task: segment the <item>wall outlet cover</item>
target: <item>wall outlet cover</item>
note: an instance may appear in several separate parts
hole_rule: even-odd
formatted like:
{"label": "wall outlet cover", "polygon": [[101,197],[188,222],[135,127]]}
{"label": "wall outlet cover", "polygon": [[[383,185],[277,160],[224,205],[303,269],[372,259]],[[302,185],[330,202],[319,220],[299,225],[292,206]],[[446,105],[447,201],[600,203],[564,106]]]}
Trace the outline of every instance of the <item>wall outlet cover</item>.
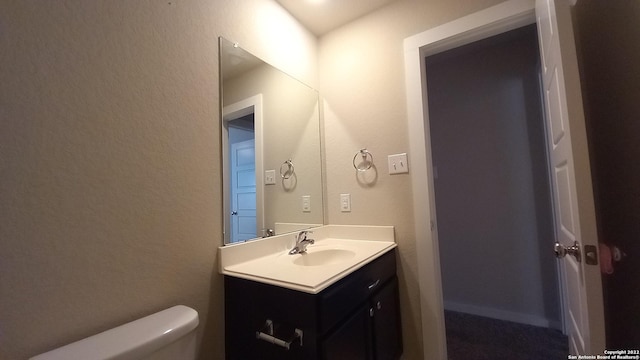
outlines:
{"label": "wall outlet cover", "polygon": [[276,183],[275,170],[267,170],[265,171],[264,184],[267,185],[275,185]]}
{"label": "wall outlet cover", "polygon": [[305,212],[311,212],[311,200],[310,195],[305,195],[303,196],[302,197],[302,211]]}
{"label": "wall outlet cover", "polygon": [[351,210],[351,199],[350,194],[340,194],[340,208],[341,212],[350,212]]}

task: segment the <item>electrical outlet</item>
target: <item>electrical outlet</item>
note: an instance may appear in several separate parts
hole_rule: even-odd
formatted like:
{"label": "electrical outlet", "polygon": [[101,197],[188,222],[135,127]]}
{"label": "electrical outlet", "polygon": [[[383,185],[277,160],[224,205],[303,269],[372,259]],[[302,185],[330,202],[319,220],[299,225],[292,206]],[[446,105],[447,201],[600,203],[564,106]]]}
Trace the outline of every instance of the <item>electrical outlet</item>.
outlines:
{"label": "electrical outlet", "polygon": [[350,194],[340,194],[340,208],[341,212],[350,212],[351,210],[351,201]]}
{"label": "electrical outlet", "polygon": [[406,153],[400,153],[402,154],[388,155],[388,162],[389,174],[393,174],[408,173],[409,171],[408,162]]}
{"label": "electrical outlet", "polygon": [[302,211],[305,212],[311,212],[311,199],[309,195],[304,195],[306,196],[302,196]]}

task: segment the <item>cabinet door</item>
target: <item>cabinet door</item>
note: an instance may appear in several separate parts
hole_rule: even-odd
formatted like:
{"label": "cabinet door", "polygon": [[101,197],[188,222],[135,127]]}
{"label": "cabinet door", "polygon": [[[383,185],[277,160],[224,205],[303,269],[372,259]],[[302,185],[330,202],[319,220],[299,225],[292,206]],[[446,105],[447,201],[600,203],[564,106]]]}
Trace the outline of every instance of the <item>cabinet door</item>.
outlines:
{"label": "cabinet door", "polygon": [[369,360],[373,359],[371,355],[370,317],[369,313],[370,309],[369,306],[363,306],[322,342],[321,349],[321,358],[324,360],[346,359],[351,360]]}
{"label": "cabinet door", "polygon": [[371,309],[373,309],[372,325],[373,335],[373,346],[376,360],[394,360],[398,359],[402,352],[402,342],[398,295],[398,287],[397,278],[395,277],[385,285],[382,289],[371,298]]}
{"label": "cabinet door", "polygon": [[[314,295],[242,279],[230,277],[225,277],[225,351],[227,360],[317,360],[317,344],[315,299]],[[272,320],[274,334],[276,338],[287,340],[291,339],[295,328],[301,329],[304,333],[302,347],[298,340],[293,341],[289,350],[256,337],[256,331],[266,331],[265,324],[267,319]]]}

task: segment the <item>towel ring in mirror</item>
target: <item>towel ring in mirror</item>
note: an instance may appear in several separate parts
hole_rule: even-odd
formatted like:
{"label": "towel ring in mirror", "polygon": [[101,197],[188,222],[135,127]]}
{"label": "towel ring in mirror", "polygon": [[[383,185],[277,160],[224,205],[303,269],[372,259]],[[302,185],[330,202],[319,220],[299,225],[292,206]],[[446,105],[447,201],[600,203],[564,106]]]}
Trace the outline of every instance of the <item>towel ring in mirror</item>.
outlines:
{"label": "towel ring in mirror", "polygon": [[294,167],[291,159],[289,159],[284,162],[283,163],[280,168],[280,174],[282,178],[283,179],[289,179],[294,173],[295,169]]}

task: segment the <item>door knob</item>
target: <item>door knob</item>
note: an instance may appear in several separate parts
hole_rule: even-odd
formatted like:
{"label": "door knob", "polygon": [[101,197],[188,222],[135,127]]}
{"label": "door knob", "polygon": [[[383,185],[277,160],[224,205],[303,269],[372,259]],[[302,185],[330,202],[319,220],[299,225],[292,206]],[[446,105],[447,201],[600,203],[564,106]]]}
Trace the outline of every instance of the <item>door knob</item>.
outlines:
{"label": "door knob", "polygon": [[239,213],[236,211],[232,211],[231,215],[234,216],[232,215],[236,215]]}
{"label": "door knob", "polygon": [[572,246],[566,247],[558,242],[555,243],[554,248],[555,256],[559,259],[564,258],[568,254],[574,256],[578,262],[581,262],[581,258],[580,247],[576,240]]}

